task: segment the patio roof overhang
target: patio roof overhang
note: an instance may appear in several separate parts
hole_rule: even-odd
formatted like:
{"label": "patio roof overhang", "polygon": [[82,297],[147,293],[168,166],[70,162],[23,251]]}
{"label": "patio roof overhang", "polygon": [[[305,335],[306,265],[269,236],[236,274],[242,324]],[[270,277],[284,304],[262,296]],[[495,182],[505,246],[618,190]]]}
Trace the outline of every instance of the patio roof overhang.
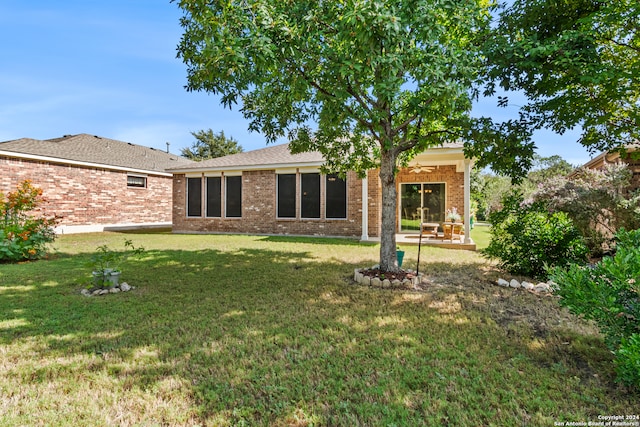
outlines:
{"label": "patio roof overhang", "polygon": [[[409,168],[417,165],[424,166],[435,166],[456,165],[456,172],[465,172],[465,157],[462,146],[458,147],[431,148],[415,156],[408,164]],[[470,167],[473,167],[474,159],[468,159],[470,163]]]}

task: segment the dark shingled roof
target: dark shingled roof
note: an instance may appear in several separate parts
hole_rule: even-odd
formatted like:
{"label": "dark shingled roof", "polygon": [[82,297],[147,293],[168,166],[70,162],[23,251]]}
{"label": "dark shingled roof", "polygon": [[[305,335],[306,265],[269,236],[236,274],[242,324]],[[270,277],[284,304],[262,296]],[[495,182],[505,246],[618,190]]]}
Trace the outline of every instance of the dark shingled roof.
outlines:
{"label": "dark shingled roof", "polygon": [[266,167],[272,167],[278,165],[292,165],[315,164],[319,165],[325,162],[320,152],[307,152],[296,154],[291,154],[289,150],[289,144],[281,144],[264,148],[225,156],[192,163],[184,166],[177,166],[171,169],[182,171],[212,169],[240,169]]}
{"label": "dark shingled roof", "polygon": [[192,161],[182,157],[159,150],[121,141],[85,134],[65,135],[64,137],[45,140],[40,140],[25,138],[4,142],[0,142],[0,151],[14,152],[18,154],[23,154],[47,157],[58,159],[62,162],[69,161],[98,164],[107,166],[158,172],[165,172],[169,168],[189,165]]}

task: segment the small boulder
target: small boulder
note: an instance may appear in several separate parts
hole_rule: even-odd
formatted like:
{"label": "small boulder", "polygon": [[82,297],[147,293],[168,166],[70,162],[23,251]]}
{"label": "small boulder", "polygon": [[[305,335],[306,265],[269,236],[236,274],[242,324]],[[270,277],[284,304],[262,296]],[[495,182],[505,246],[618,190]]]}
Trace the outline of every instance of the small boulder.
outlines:
{"label": "small boulder", "polygon": [[516,289],[521,287],[521,284],[516,279],[512,279],[509,284],[509,286]]}
{"label": "small boulder", "polygon": [[126,292],[131,290],[133,288],[125,282],[121,284],[120,285],[120,289],[122,292]]}
{"label": "small boulder", "polygon": [[391,281],[388,279],[384,279],[382,282],[382,286],[383,288],[387,288],[391,287]]}
{"label": "small boulder", "polygon": [[87,289],[82,289],[81,292],[82,295],[90,297],[91,296],[92,296],[91,292]]}
{"label": "small boulder", "polygon": [[530,290],[534,288],[534,284],[531,283],[526,281],[523,281],[521,284],[522,288],[527,289],[525,290]]}
{"label": "small boulder", "polygon": [[381,282],[380,278],[376,277],[375,277],[371,279],[371,286],[376,287],[381,287]]}
{"label": "small boulder", "polygon": [[497,281],[497,284],[498,286],[507,287],[509,286],[509,282],[501,278],[500,277]]}
{"label": "small boulder", "polygon": [[551,287],[546,283],[542,282],[535,286],[534,289],[537,292],[551,292]]}

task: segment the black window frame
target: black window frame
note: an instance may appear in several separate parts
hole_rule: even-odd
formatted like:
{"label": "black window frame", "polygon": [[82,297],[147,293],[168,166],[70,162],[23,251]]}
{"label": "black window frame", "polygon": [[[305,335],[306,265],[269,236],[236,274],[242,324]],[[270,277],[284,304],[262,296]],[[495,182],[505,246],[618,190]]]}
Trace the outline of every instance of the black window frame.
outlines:
{"label": "black window frame", "polygon": [[[202,177],[186,177],[186,213],[187,217],[202,217]],[[194,211],[192,214],[192,208],[197,211],[196,215]],[[197,193],[197,198],[192,195]],[[192,200],[192,196],[194,197]]]}
{"label": "black window frame", "polygon": [[297,173],[290,173],[288,174],[277,174],[276,183],[276,218],[281,219],[295,219],[296,215],[297,197],[296,199],[297,190],[296,186],[297,178]]}
{"label": "black window frame", "polygon": [[348,204],[347,191],[348,187],[345,179],[340,178],[337,174],[329,174],[325,176],[325,219],[346,219],[347,217]]}
{"label": "black window frame", "polygon": [[222,176],[214,176],[212,177],[206,177],[206,193],[205,216],[209,218],[222,218]]}
{"label": "black window frame", "polygon": [[321,186],[320,173],[300,173],[300,215],[301,219],[321,219]]}
{"label": "black window frame", "polygon": [[242,176],[225,176],[225,218],[242,218]]}

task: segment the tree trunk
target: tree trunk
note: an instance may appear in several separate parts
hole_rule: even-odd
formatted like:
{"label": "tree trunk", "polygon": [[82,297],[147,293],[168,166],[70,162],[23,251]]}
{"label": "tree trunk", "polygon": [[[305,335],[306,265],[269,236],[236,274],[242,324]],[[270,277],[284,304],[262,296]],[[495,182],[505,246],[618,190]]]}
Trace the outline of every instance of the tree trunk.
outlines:
{"label": "tree trunk", "polygon": [[386,150],[383,148],[381,153],[380,172],[379,174],[381,182],[382,200],[382,210],[381,214],[382,218],[381,233],[380,260],[380,270],[395,272],[400,270],[397,263],[396,244],[396,239],[395,235],[396,229],[397,203],[397,194],[395,178],[396,158],[396,153],[392,150]]}

